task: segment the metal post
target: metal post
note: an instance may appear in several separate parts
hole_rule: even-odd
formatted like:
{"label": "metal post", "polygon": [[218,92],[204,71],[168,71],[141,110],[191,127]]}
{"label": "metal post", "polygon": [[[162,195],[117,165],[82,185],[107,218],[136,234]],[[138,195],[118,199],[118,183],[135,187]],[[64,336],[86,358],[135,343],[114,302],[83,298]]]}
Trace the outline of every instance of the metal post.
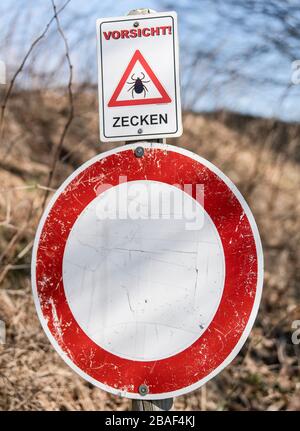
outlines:
{"label": "metal post", "polygon": [[173,403],[173,398],[167,398],[169,399],[157,400],[133,400],[132,403],[132,411],[168,411],[172,409]]}
{"label": "metal post", "polygon": [[[172,409],[173,403],[173,398],[167,398],[169,399],[157,400],[132,400],[132,411],[168,411]],[[147,8],[140,9],[135,9],[130,11],[127,15],[143,15],[151,13],[155,13],[155,11],[151,9]],[[158,139],[156,140],[150,140],[147,142],[157,142],[164,143],[167,141],[164,139]],[[132,142],[127,143],[133,143]]]}

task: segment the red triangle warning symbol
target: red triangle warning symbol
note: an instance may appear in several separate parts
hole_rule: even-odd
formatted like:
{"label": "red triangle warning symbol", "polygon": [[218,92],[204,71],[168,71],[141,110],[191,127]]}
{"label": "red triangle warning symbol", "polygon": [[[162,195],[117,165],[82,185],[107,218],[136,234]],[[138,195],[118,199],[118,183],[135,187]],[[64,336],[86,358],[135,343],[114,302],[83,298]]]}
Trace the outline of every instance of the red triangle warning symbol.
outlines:
{"label": "red triangle warning symbol", "polygon": [[[123,75],[107,106],[109,107],[128,106],[150,104],[170,103],[171,99],[164,88],[151,68],[139,50],[136,50]],[[141,64],[147,75],[147,77],[142,73],[140,77],[135,78],[130,76],[137,62]],[[159,97],[147,97],[148,95],[147,83],[152,82],[152,83],[160,95]],[[129,87],[125,89],[133,97],[123,100],[118,100],[121,92],[126,85]],[[134,98],[135,94],[143,94],[144,98]],[[128,83],[127,81],[129,77],[130,81]]]}

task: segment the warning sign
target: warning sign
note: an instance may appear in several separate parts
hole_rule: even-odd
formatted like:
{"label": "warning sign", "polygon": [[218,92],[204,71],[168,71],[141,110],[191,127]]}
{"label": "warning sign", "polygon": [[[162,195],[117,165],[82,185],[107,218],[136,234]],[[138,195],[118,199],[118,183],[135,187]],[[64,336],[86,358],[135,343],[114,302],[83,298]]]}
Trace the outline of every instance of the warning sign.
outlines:
{"label": "warning sign", "polygon": [[176,12],[144,15],[139,15],[127,17],[101,19],[97,21],[97,31],[99,83],[100,137],[102,141],[133,140],[140,138],[148,139],[181,136],[182,130],[179,79],[178,46],[177,29],[177,17]]}
{"label": "warning sign", "polygon": [[[109,107],[122,106],[128,106],[161,103],[170,103],[171,99],[153,71],[139,50],[136,50],[112,97],[108,104]],[[123,98],[119,96],[124,93]]]}
{"label": "warning sign", "polygon": [[[154,143],[133,143],[98,155],[77,169],[56,192],[44,213],[37,231],[32,254],[32,286],[36,308],[42,325],[51,343],[67,364],[83,378],[100,388],[116,395],[139,399],[163,399],[182,395],[197,389],[215,376],[235,358],[248,337],[257,313],[262,291],[263,275],[263,254],[258,229],[249,207],[235,186],[218,168],[199,156],[179,147]],[[142,157],[136,157],[138,147],[143,149]],[[197,192],[199,185],[203,186],[201,194]]]}

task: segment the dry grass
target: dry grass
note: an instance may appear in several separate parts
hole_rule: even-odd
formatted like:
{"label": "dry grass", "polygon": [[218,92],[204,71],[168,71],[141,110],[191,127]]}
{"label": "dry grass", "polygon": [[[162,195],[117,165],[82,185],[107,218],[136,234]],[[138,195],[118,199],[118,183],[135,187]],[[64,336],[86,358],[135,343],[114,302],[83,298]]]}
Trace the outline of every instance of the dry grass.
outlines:
{"label": "dry grass", "polygon": [[[291,344],[291,322],[300,317],[299,295],[300,259],[298,248],[300,227],[299,210],[300,201],[299,140],[300,127],[269,120],[253,119],[232,114],[200,115],[186,113],[184,119],[185,132],[183,137],[171,143],[185,147],[212,161],[234,181],[246,198],[255,215],[262,237],[265,256],[265,282],[262,303],[256,324],[246,345],[233,363],[216,378],[197,391],[175,400],[175,409],[213,410],[217,409],[242,410],[273,410],[300,409],[300,346]],[[50,167],[68,117],[67,97],[59,93],[34,92],[17,94],[11,99],[7,109],[3,143],[0,150],[0,317],[7,324],[7,344],[0,347],[0,410],[125,410],[130,408],[130,402],[107,394],[85,382],[68,368],[53,350],[41,328],[36,315],[31,294],[30,271],[31,248],[45,193],[49,194],[79,165],[98,153],[117,145],[98,144],[98,119],[95,91],[89,91],[83,96],[76,92],[74,98],[75,116],[62,147],[49,190],[45,190]]]}

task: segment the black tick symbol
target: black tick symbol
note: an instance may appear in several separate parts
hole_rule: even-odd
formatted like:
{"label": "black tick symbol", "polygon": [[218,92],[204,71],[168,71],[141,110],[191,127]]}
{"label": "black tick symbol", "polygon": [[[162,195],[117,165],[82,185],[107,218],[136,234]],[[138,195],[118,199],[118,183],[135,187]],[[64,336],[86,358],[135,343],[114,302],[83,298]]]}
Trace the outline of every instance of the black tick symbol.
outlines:
{"label": "black tick symbol", "polygon": [[135,74],[132,75],[131,78],[132,81],[126,83],[132,85],[127,91],[131,91],[132,97],[133,99],[134,97],[134,92],[138,94],[144,93],[144,97],[146,96],[146,92],[148,92],[148,90],[144,83],[150,83],[150,80],[146,81],[145,78],[145,76],[143,72],[141,72],[141,78],[137,77],[136,79],[134,78]]}

